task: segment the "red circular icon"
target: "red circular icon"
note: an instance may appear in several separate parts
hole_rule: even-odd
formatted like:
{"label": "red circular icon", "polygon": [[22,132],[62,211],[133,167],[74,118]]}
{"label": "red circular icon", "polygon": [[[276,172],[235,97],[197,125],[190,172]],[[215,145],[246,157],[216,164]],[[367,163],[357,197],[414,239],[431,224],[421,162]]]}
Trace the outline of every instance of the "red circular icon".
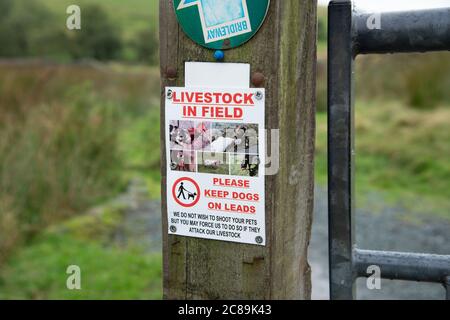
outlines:
{"label": "red circular icon", "polygon": [[199,202],[200,198],[200,188],[198,184],[192,179],[187,177],[183,177],[175,181],[172,188],[172,194],[175,201],[180,205],[184,207],[189,208],[195,206]]}

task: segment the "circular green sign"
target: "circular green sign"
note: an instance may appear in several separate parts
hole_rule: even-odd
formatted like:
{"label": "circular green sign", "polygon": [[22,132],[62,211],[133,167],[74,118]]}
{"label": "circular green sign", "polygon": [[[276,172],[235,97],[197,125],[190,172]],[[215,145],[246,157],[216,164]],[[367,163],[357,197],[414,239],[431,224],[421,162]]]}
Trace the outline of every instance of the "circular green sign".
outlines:
{"label": "circular green sign", "polygon": [[265,19],[269,8],[270,0],[174,0],[174,7],[178,21],[186,34],[194,41],[200,45],[208,48],[217,50],[234,48],[243,44],[252,38],[258,31]]}

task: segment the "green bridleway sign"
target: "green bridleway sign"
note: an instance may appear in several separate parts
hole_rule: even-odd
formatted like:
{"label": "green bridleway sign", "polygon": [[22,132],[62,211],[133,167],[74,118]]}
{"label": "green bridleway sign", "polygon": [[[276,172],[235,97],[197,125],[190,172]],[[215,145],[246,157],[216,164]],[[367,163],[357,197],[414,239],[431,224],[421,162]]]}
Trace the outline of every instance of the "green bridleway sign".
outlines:
{"label": "green bridleway sign", "polygon": [[243,44],[252,38],[257,32],[263,23],[268,11],[270,0],[174,0],[174,7],[178,21],[186,34],[199,45],[212,49],[228,49],[237,47]]}

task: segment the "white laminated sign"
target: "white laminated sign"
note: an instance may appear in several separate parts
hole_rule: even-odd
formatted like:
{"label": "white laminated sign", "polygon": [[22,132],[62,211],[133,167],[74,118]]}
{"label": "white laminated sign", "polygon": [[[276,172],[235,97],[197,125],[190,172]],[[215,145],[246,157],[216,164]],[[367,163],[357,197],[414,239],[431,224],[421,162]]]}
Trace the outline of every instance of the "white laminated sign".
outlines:
{"label": "white laminated sign", "polygon": [[167,87],[166,92],[165,114],[166,118],[167,181],[167,203],[169,234],[259,245],[265,245],[266,240],[265,227],[265,98],[265,89],[242,88],[189,88]]}

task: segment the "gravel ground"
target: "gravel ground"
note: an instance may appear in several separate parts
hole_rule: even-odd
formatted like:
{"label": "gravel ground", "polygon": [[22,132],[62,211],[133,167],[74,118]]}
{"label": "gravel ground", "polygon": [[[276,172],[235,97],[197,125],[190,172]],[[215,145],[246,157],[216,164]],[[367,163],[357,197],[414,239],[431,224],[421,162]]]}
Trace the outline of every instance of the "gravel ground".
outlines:
{"label": "gravel ground", "polygon": [[[378,194],[370,194],[366,203],[366,207],[356,211],[356,241],[359,248],[366,249],[450,254],[450,222],[429,215],[411,214],[400,206],[397,207],[383,204],[383,200]],[[116,237],[119,242],[139,244],[143,245],[151,252],[161,252],[161,234],[160,201],[147,200],[145,185],[142,181],[135,180],[130,186],[128,194],[124,196],[122,200],[130,204],[123,227]],[[328,251],[327,198],[326,190],[317,187],[316,192],[313,232],[309,253],[309,260],[312,268],[313,290],[312,295],[313,299],[329,299],[328,274]],[[442,300],[445,296],[445,291],[441,285],[399,281],[382,280],[382,290],[368,290],[364,278],[357,281],[357,299],[438,299]]]}

